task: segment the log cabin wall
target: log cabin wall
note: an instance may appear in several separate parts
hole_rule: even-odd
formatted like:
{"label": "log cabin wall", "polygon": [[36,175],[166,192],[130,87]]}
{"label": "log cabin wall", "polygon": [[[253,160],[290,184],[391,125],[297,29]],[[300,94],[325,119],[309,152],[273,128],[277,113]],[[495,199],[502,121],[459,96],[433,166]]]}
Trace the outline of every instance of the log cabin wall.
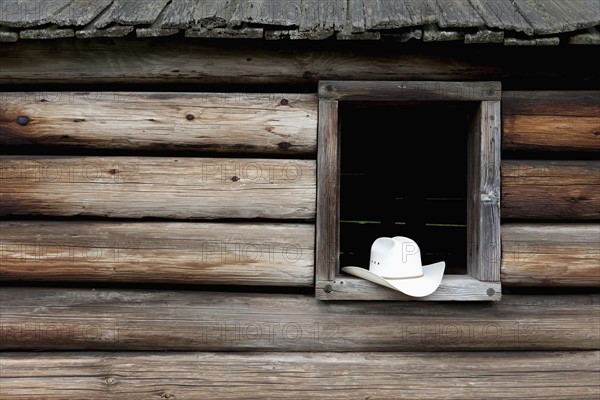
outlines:
{"label": "log cabin wall", "polygon": [[10,154],[2,156],[2,215],[31,218],[27,220],[10,219],[2,222],[2,279],[21,281],[86,281],[311,287],[314,281],[314,231],[316,184],[315,170],[317,111],[315,94],[296,94],[291,98],[259,93],[4,92],[2,118],[3,142]]}
{"label": "log cabin wall", "polygon": [[[508,31],[459,32],[460,43],[413,43],[415,39],[446,40],[460,16],[461,2],[444,14],[443,31],[431,25],[421,31],[390,21],[390,9],[350,1],[348,15],[363,7],[364,17],[351,19],[355,33],[336,32],[336,40],[292,41],[223,40],[230,36],[284,38],[299,34],[282,15],[263,16],[240,29],[201,26],[176,34],[187,2],[155,1],[142,12],[130,3],[106,2],[103,22],[94,7],[85,8],[94,22],[68,37],[48,41],[23,39],[40,35],[69,36],[69,28],[42,25],[36,34],[35,25],[70,20],[57,1],[34,13],[37,19],[21,29],[11,10],[3,9],[0,38],[6,41],[0,48],[1,236],[0,301],[0,397],[9,399],[120,398],[482,398],[597,398],[600,348],[600,161],[600,76],[589,60],[597,45],[562,45],[597,42],[596,18],[580,11],[576,28],[551,29],[559,21],[535,16],[538,2],[516,1],[529,20],[513,12],[507,20],[485,23]],[[368,80],[498,81],[502,83],[501,268],[502,300],[494,302],[319,301],[314,298],[314,259],[318,81],[325,80]],[[194,19],[218,25],[220,19],[249,23],[241,1],[231,3],[235,9],[197,10]],[[94,36],[124,36],[135,28],[138,38],[90,38]],[[344,41],[351,38],[386,37],[388,41]],[[492,43],[464,45],[474,40],[499,40],[507,46]],[[328,21],[318,25],[325,31],[342,22]],[[487,2],[469,2],[480,11],[490,7]],[[153,14],[155,6],[166,12]]]}

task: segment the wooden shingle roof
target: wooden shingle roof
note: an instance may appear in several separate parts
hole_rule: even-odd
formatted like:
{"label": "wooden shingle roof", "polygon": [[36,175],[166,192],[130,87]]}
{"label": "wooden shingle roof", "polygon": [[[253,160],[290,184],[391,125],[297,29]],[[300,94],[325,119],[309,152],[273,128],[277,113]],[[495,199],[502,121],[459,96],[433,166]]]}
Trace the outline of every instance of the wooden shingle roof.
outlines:
{"label": "wooden shingle roof", "polygon": [[183,34],[187,37],[216,38],[250,38],[272,40],[290,39],[387,40],[435,42],[459,40],[468,43],[502,43],[508,45],[553,45],[561,43],[578,44],[600,44],[600,0],[0,0],[0,41],[16,41],[20,39],[47,39],[71,37],[81,38],[126,36],[149,37]]}

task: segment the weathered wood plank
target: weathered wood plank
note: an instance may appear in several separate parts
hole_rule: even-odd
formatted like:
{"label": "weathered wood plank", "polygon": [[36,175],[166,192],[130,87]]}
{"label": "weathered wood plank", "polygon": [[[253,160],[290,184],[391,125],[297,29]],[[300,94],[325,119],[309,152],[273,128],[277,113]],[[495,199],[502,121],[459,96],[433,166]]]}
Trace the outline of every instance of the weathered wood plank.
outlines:
{"label": "weathered wood plank", "polygon": [[300,286],[312,286],[314,271],[314,225],[304,224],[193,223],[151,222],[117,223],[113,222],[1,221],[0,226],[0,281],[58,281],[141,282],[185,284],[226,285]]}
{"label": "weathered wood plank", "polygon": [[519,160],[503,160],[502,165],[502,218],[523,218],[559,220],[564,219],[600,219],[600,161],[541,161]]}
{"label": "weathered wood plank", "polygon": [[484,21],[486,26],[490,28],[495,28],[505,30],[513,30],[519,32],[523,32],[529,35],[533,35],[533,28],[521,15],[517,10],[511,0],[469,0],[471,4],[477,11]]}
{"label": "weathered wood plank", "polygon": [[339,228],[340,208],[340,161],[338,127],[339,121],[338,101],[320,100],[319,105],[318,139],[317,166],[317,198],[316,233],[316,268],[315,275],[317,281],[331,281],[339,269],[339,260],[340,238]]}
{"label": "weathered wood plank", "polygon": [[600,225],[596,224],[504,224],[502,228],[502,275],[501,279],[504,284],[512,286],[560,286],[583,287],[600,287]]}
{"label": "weathered wood plank", "polygon": [[481,281],[493,281],[498,282],[500,278],[500,190],[501,176],[500,172],[501,114],[499,101],[482,101],[473,119],[472,125],[468,134],[468,149],[467,190],[467,270],[469,275]]}
{"label": "weathered wood plank", "polygon": [[193,17],[194,15],[194,21],[202,28],[211,28],[226,26],[232,17],[235,10],[236,3],[235,0],[214,0],[210,1],[195,2]]}
{"label": "weathered wood plank", "polygon": [[78,38],[87,38],[110,37],[122,37],[127,35],[132,32],[133,32],[134,28],[133,26],[125,26],[116,25],[101,29],[97,29],[92,27],[87,27],[83,29],[75,31]]}
{"label": "weathered wood plank", "polygon": [[239,0],[231,18],[230,23],[237,25],[244,23],[252,23],[268,25],[285,26],[296,26],[300,25],[300,21],[302,9],[300,0],[286,0],[284,3],[277,0]]}
{"label": "weathered wood plank", "polygon": [[149,25],[153,23],[169,1],[170,0],[147,0],[143,2],[136,0],[115,0],[115,6],[112,10],[110,17],[111,20],[120,24],[131,25]]}
{"label": "weathered wood plank", "polygon": [[174,0],[166,7],[164,20],[162,23],[164,28],[188,28],[195,25],[199,28],[210,28],[226,26],[232,16],[235,6],[234,1],[230,0],[209,0],[205,1],[189,0]]}
{"label": "weathered wood plank", "polygon": [[363,6],[365,18],[365,27],[367,30],[390,29],[395,29],[410,26],[412,26],[412,21],[410,13],[404,1],[379,1],[363,0]]}
{"label": "weathered wood plank", "polygon": [[415,100],[424,101],[488,101],[501,100],[501,82],[450,82],[428,81],[413,82],[409,81],[321,81],[319,85],[319,97],[324,99],[351,101],[405,101],[411,101]]}
{"label": "weathered wood plank", "polygon": [[534,34],[549,34],[558,33],[569,29],[560,18],[560,17],[549,12],[545,3],[531,0],[512,0],[514,5],[523,17],[534,29]]}
{"label": "weathered wood plank", "polygon": [[179,33],[179,28],[164,28],[164,21],[166,10],[166,8],[164,8],[157,17],[155,21],[151,25],[143,27],[136,27],[136,36],[140,38],[141,37],[156,37],[173,35]]}
{"label": "weathered wood plank", "polygon": [[533,396],[546,399],[580,399],[600,397],[598,381],[600,352],[596,351],[578,352],[520,352],[374,353],[246,353],[229,354],[201,353],[126,353],[64,353],[50,354],[28,353],[2,353],[0,359],[2,372],[0,395],[6,399],[50,399],[145,398],[160,397],[164,398],[275,399],[304,398],[335,399],[364,399],[374,397],[381,399],[415,398],[422,399],[458,398],[482,399],[528,398]]}
{"label": "weathered wood plank", "polygon": [[508,150],[580,151],[600,151],[600,91],[510,91],[503,93],[502,105],[503,109],[503,149]]}
{"label": "weathered wood plank", "polygon": [[477,12],[468,1],[460,0],[436,0],[442,17],[439,22],[442,22],[438,25],[442,28],[448,27],[453,28],[476,27],[483,26],[484,22]]}
{"label": "weathered wood plank", "polygon": [[321,300],[357,300],[400,301],[499,301],[501,297],[501,286],[499,282],[483,282],[467,275],[445,275],[434,293],[428,296],[416,298],[408,296],[402,293],[362,279],[343,274],[330,281],[324,281],[320,280],[316,282],[316,290],[317,298]]}
{"label": "weathered wood plank", "polygon": [[[93,84],[106,83],[147,84],[153,83],[202,84],[313,84],[321,80],[490,80],[504,78],[507,82],[527,80],[533,82],[543,79],[578,80],[586,79],[597,80],[597,73],[589,61],[589,53],[580,47],[569,47],[555,51],[507,48],[481,49],[477,55],[446,47],[417,51],[406,49],[396,52],[389,52],[389,43],[313,43],[311,47],[274,42],[268,43],[221,43],[217,45],[184,41],[166,37],[147,40],[128,38],[111,41],[59,41],[50,46],[29,42],[1,45],[2,67],[0,71],[0,84],[87,83]],[[555,64],[557,52],[572,61],[568,64]]]}
{"label": "weathered wood plank", "polygon": [[2,179],[0,190],[1,215],[95,216],[132,218],[155,217],[184,219],[189,218],[274,218],[315,219],[316,180],[315,161],[307,160],[140,157],[119,157],[3,156],[0,160]]}
{"label": "weathered wood plank", "polygon": [[[317,0],[302,0],[300,5],[301,13],[298,29],[301,31],[315,31],[314,36],[323,35],[322,31],[340,31],[346,28],[346,19],[348,4],[347,0],[334,0],[325,2]],[[286,5],[288,8],[290,5]]]}
{"label": "weathered wood plank", "polygon": [[72,0],[35,1],[26,0],[14,0],[10,1],[4,1],[0,3],[0,25],[4,25],[10,27],[18,27],[25,28],[32,27],[49,23],[54,15],[59,12],[70,4]]}
{"label": "weathered wood plank", "polygon": [[195,24],[194,13],[195,6],[200,3],[196,0],[173,0],[164,8],[164,18],[162,27],[166,29],[175,28],[188,28]]}
{"label": "weathered wood plank", "polygon": [[39,145],[56,147],[60,146],[115,149],[176,150],[243,153],[312,154],[316,153],[317,107],[316,96],[311,94],[206,93],[58,92],[0,92],[0,144]]}
{"label": "weathered wood plank", "polygon": [[86,25],[96,18],[99,14],[111,4],[113,0],[76,0],[71,2],[68,6],[64,8],[59,12],[51,17],[50,20],[53,23],[64,26],[79,26]]}
{"label": "weathered wood plank", "polygon": [[402,0],[406,8],[408,9],[412,23],[412,25],[416,27],[430,24],[438,22],[440,17],[440,11],[435,1],[436,0],[411,1],[413,0]]}
{"label": "weathered wood plank", "polygon": [[361,33],[365,31],[365,14],[363,6],[363,0],[350,0],[348,4],[349,20],[349,26],[345,25],[345,29],[354,32]]}
{"label": "weathered wood plank", "polygon": [[600,337],[600,295],[558,295],[550,296],[528,295],[504,295],[500,302],[431,302],[425,303],[403,302],[322,302],[309,295],[253,294],[181,291],[33,288],[3,288],[0,292],[0,347],[4,350],[62,349],[81,350],[184,350],[207,351],[259,350],[268,351],[398,351],[451,350],[471,351],[494,350],[597,350]]}
{"label": "weathered wood plank", "polygon": [[582,90],[572,90],[568,91],[504,91],[502,94],[502,111],[504,116],[521,115],[530,115],[588,117],[598,117],[600,114],[600,91]]}

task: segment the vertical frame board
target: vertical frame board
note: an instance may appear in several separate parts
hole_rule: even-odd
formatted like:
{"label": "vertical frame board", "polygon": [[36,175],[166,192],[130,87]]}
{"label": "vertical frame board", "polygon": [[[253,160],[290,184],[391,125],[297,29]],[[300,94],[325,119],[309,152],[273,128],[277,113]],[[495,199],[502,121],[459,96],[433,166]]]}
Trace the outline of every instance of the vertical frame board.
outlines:
{"label": "vertical frame board", "polygon": [[[316,298],[323,300],[404,300],[439,301],[496,301],[501,299],[500,270],[500,184],[501,112],[500,108],[501,86],[499,82],[380,81],[321,81],[319,85],[319,112],[317,170],[316,272],[315,277]],[[468,139],[467,250],[467,275],[445,275],[440,286],[433,294],[420,298],[415,298],[355,277],[340,273],[340,157],[341,151],[339,105],[344,101],[409,103],[438,101],[451,102],[472,102],[478,106],[467,135]]]}

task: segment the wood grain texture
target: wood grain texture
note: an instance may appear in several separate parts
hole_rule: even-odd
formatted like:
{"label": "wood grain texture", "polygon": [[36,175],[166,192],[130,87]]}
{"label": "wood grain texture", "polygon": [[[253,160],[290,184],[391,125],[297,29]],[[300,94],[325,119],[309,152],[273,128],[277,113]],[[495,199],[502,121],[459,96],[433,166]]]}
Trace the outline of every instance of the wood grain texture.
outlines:
{"label": "wood grain texture", "polygon": [[547,116],[516,115],[504,117],[504,150],[538,150],[561,151],[600,151],[600,117],[596,116],[590,117],[579,117]]}
{"label": "wood grain texture", "polygon": [[253,23],[266,25],[285,26],[296,26],[300,25],[301,7],[301,0],[287,0],[283,2],[268,0],[239,0],[231,18],[230,23],[237,25],[244,23]]}
{"label": "wood grain texture", "polygon": [[72,0],[39,1],[21,0],[12,0],[10,1],[4,1],[0,3],[0,25],[11,27],[20,27],[24,28],[47,24],[52,20],[53,15],[58,13],[70,4]]}
{"label": "wood grain texture", "polygon": [[149,25],[153,23],[169,1],[170,0],[147,0],[143,2],[139,2],[138,0],[114,0],[114,6],[110,15],[110,20],[119,24],[132,25],[140,24],[141,25]]}
{"label": "wood grain texture", "polygon": [[183,219],[190,218],[269,218],[314,219],[316,211],[316,161],[306,160],[143,157],[85,157],[39,156],[2,156],[0,160],[2,184],[0,192],[1,215],[95,216],[133,218],[154,217]]}
{"label": "wood grain texture", "polygon": [[[311,42],[311,47],[280,41],[247,43],[182,41],[178,38],[167,37],[148,40],[126,38],[110,41],[58,41],[51,44],[24,41],[17,44],[3,43],[0,84],[103,83],[149,84],[154,83],[201,84],[315,84],[321,80],[450,80],[469,81],[502,80],[507,82],[526,81],[538,82],[542,79],[576,80],[580,82],[584,79],[597,80],[597,71],[589,61],[589,46],[575,46],[559,49],[485,48],[475,53],[450,46],[432,46],[418,51],[387,43],[337,42]],[[558,51],[572,63],[555,63]]]}
{"label": "wood grain texture", "polygon": [[425,303],[403,302],[322,302],[310,295],[231,293],[188,291],[33,288],[3,288],[0,292],[0,347],[4,350],[16,349],[25,350],[150,350],[239,351],[243,350],[282,351],[412,351],[546,350],[597,350],[600,337],[600,296],[596,295],[504,295],[500,302],[431,302]]}
{"label": "wood grain texture", "polygon": [[511,91],[503,93],[503,150],[543,151],[600,151],[600,91],[544,91],[528,92]]}
{"label": "wood grain texture", "polygon": [[583,220],[600,218],[600,161],[555,161],[503,160],[502,165],[502,218],[524,218],[557,220],[568,219]]}
{"label": "wood grain texture", "polygon": [[501,82],[447,82],[425,81],[416,82],[404,81],[322,81],[319,85],[319,98],[342,101],[462,101],[486,101],[501,100]]}
{"label": "wood grain texture", "polygon": [[478,280],[500,282],[500,180],[501,114],[499,101],[482,101],[475,115],[468,135],[467,198],[467,270],[469,275]]}
{"label": "wood grain texture", "polygon": [[485,23],[485,26],[504,30],[513,30],[519,32],[524,32],[529,35],[533,35],[533,29],[529,23],[524,19],[522,15],[517,12],[510,0],[496,0],[492,1],[482,0],[470,0],[469,2],[481,17]]}
{"label": "wood grain texture", "polygon": [[235,399],[287,399],[291,398],[350,399],[376,398],[394,400],[406,398],[425,399],[494,399],[539,397],[546,399],[590,399],[600,396],[598,381],[600,352],[596,351],[578,352],[484,352],[422,353],[252,353],[227,354],[203,353],[64,353],[50,354],[28,353],[4,353],[0,355],[1,380],[0,395],[6,400],[51,399],[71,399],[124,398],[131,399],[154,398],[195,399],[202,398]]}
{"label": "wood grain texture", "polygon": [[[316,153],[317,105],[316,95],[308,94],[281,95],[254,93],[201,93],[83,92],[6,92],[0,94],[0,144],[10,144],[146,150],[175,150],[246,153],[311,154]],[[23,125],[18,123],[18,117],[27,117],[27,123]]]}
{"label": "wood grain texture", "polygon": [[566,117],[570,116],[579,117],[598,117],[600,112],[600,91],[580,90],[559,91],[545,90],[543,91],[503,91],[502,96],[502,108],[503,116],[522,115],[561,116]]}
{"label": "wood grain texture", "polygon": [[[339,31],[346,29],[346,20],[348,11],[351,6],[346,0],[334,0],[325,2],[317,0],[302,0],[300,5],[301,13],[298,29],[301,32],[310,32],[313,36],[323,35],[323,32],[329,31],[333,33],[334,30]],[[285,7],[290,7],[293,2],[291,2]]]}
{"label": "wood grain texture", "polygon": [[362,279],[353,277],[345,274],[341,274],[331,281],[316,281],[316,297],[321,300],[349,300],[366,301],[371,300],[388,301],[501,301],[501,286],[499,282],[486,282],[480,281],[468,275],[445,275],[436,291],[431,295],[417,298],[408,296],[402,293]]}
{"label": "wood grain texture", "polygon": [[509,286],[574,287],[600,287],[600,224],[503,224],[502,229],[502,283]]}
{"label": "wood grain texture", "polygon": [[157,283],[220,285],[312,286],[314,271],[314,225],[307,224],[189,223],[165,222],[122,222],[1,221],[0,226],[0,281],[75,281]]}
{"label": "wood grain texture", "polygon": [[70,2],[67,6],[51,17],[51,22],[58,25],[71,26],[79,26],[88,24],[113,2],[111,0],[76,0]]}
{"label": "wood grain texture", "polygon": [[340,169],[338,101],[319,100],[319,109],[317,169],[317,204],[316,227],[316,270],[315,274],[317,282],[323,280],[328,281],[333,279],[339,270],[340,230],[339,224],[340,216]]}

